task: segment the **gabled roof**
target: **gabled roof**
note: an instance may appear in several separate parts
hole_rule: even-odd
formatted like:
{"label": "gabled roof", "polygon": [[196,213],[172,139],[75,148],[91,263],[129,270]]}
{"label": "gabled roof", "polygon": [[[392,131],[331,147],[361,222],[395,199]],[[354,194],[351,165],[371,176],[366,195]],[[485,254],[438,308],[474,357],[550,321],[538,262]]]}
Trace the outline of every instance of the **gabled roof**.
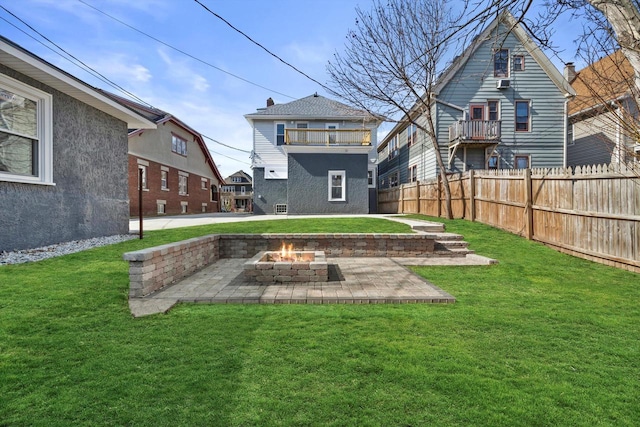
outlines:
{"label": "gabled roof", "polygon": [[355,120],[374,121],[379,122],[380,120],[366,111],[357,109],[336,101],[316,94],[284,104],[276,104],[260,109],[256,112],[244,116],[250,123],[255,119],[282,119],[286,120],[299,119],[345,120]]}
{"label": "gabled roof", "polygon": [[246,181],[247,185],[252,183],[252,177],[242,170],[240,170],[228,176],[225,181],[228,184],[238,184],[231,181],[231,178],[234,177],[239,176],[244,178],[248,181]]}
{"label": "gabled roof", "polygon": [[578,95],[569,102],[569,115],[585,112],[596,107],[600,107],[608,102],[617,100],[629,94],[634,81],[634,70],[622,51],[618,50],[612,54],[595,62],[578,72],[571,83]]}
{"label": "gabled roof", "polygon": [[157,126],[145,117],[116,102],[103,94],[99,89],[95,88],[37,56],[0,35],[0,63],[18,72],[42,83],[127,123],[129,128],[136,128],[153,129]]}
{"label": "gabled roof", "polygon": [[[221,175],[207,147],[201,134],[176,117],[166,112],[154,107],[146,106],[130,100],[108,92],[101,91],[106,95],[121,104],[135,111],[153,121],[158,125],[170,122],[190,133],[194,136],[194,140],[198,143],[206,160],[220,183],[224,183],[224,179]],[[144,129],[129,129],[129,137],[142,133]]]}
{"label": "gabled roof", "polygon": [[545,72],[566,98],[575,95],[575,91],[549,59],[510,12],[506,11],[497,18],[478,36],[473,40],[471,44],[443,73],[436,84],[434,90],[436,95],[449,83],[454,76],[466,63],[470,58],[484,42],[491,39],[491,35],[498,28],[499,24],[503,24],[509,28],[511,34],[513,34]]}

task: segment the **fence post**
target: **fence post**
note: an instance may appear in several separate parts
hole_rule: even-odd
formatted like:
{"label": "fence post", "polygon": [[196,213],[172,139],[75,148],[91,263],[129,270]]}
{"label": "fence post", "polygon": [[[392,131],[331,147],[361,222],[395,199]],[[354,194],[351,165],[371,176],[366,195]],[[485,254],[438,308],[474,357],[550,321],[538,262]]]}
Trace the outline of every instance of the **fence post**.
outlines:
{"label": "fence post", "polygon": [[416,181],[416,189],[417,207],[417,214],[419,214],[421,213],[421,209],[420,186],[420,181]]}
{"label": "fence post", "polygon": [[398,188],[399,193],[398,212],[399,213],[404,213],[404,194],[403,185],[405,184],[400,184]]}
{"label": "fence post", "polygon": [[441,217],[441,178],[440,174],[438,174],[437,179],[437,217]]}
{"label": "fence post", "polygon": [[469,172],[469,198],[470,208],[469,210],[470,214],[470,221],[475,221],[475,176],[474,171],[472,168]]}
{"label": "fence post", "polygon": [[526,237],[528,240],[532,240],[534,232],[533,227],[533,220],[532,197],[532,188],[531,169],[527,168],[524,172],[525,198],[525,208],[526,230]]}

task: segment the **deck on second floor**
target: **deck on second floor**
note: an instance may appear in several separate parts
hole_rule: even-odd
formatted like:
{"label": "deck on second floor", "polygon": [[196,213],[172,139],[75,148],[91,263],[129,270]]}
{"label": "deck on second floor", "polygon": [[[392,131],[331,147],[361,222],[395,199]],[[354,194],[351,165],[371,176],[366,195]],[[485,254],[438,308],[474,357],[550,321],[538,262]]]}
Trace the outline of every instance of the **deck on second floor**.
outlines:
{"label": "deck on second floor", "polygon": [[489,144],[494,144],[501,141],[501,120],[459,120],[449,125],[449,146],[461,143],[466,143],[476,145]]}
{"label": "deck on second floor", "polygon": [[319,146],[342,145],[352,145],[371,146],[371,129],[285,129],[285,144],[290,145],[312,145]]}

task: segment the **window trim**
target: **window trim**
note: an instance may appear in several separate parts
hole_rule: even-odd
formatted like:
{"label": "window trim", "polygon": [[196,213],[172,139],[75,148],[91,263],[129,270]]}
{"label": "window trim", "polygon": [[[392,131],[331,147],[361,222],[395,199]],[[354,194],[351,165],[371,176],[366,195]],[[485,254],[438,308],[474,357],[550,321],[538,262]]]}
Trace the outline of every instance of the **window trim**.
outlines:
{"label": "window trim", "polygon": [[[367,175],[368,184],[368,188],[376,188],[377,179],[376,175],[377,169],[375,166],[368,168],[368,177]],[[369,173],[370,173],[372,174],[370,176]]]}
{"label": "window trim", "polygon": [[[391,188],[398,187],[400,184],[400,176],[399,171],[395,171],[389,174],[389,188]],[[395,180],[393,178],[395,177]],[[395,181],[395,185],[394,182],[394,180]]]}
{"label": "window trim", "polygon": [[[186,157],[187,155],[188,150],[187,149],[188,145],[188,141],[185,138],[173,132],[171,133],[172,137],[171,151],[176,154]],[[183,149],[179,149],[181,148],[176,144],[173,144],[175,140],[180,140],[183,144]]]}
{"label": "window trim", "polygon": [[389,140],[388,147],[388,159],[390,160],[394,158],[398,155],[398,135],[395,135],[394,137]]}
{"label": "window trim", "polygon": [[[286,145],[286,122],[275,122],[274,125],[274,130],[275,140],[276,146],[279,146]],[[278,139],[279,134],[278,133],[278,127],[279,125],[283,125],[282,126],[283,131],[281,135],[282,137],[282,142],[279,142]]]}
{"label": "window trim", "polygon": [[[500,100],[496,99],[488,99],[487,102],[487,120],[494,121],[499,121],[501,116],[501,104]],[[491,104],[495,102],[496,108],[496,112],[495,110],[496,118],[492,120],[491,115],[492,111],[491,110]]]}
{"label": "window trim", "polygon": [[[529,154],[519,154],[514,156],[514,169],[520,169],[518,170],[526,169],[530,169],[531,167],[531,155]],[[525,158],[527,161],[527,167],[525,168],[519,168],[518,165],[518,159],[520,158]]]}
{"label": "window trim", "polygon": [[[168,185],[169,179],[169,171],[164,169],[165,168],[161,167],[161,176],[160,180],[161,186],[161,190],[168,191],[169,189]],[[167,178],[163,178],[164,175]]]}
{"label": "window trim", "polygon": [[[332,202],[339,201],[346,201],[346,170],[328,170],[328,201]],[[341,196],[336,198],[332,197],[332,191],[333,187],[332,180],[333,176],[341,176]]]}
{"label": "window trim", "polygon": [[[510,76],[510,54],[509,49],[503,48],[499,48],[501,49],[495,49],[493,55],[494,69],[493,73],[494,77],[501,78],[509,78]],[[496,67],[496,55],[500,53],[501,52],[506,52],[506,74],[502,76],[502,73],[498,73]]]}
{"label": "window trim", "polygon": [[[514,57],[513,66],[513,71],[516,72],[521,72],[525,71],[525,55],[521,54],[520,54],[512,56]],[[516,63],[515,58],[520,58],[521,60],[521,67],[520,69],[516,69]]]}
{"label": "window trim", "polygon": [[45,185],[56,185],[53,181],[53,108],[52,95],[6,75],[0,73],[0,87],[4,87],[17,95],[24,97],[36,102],[37,107],[37,138],[38,144],[37,161],[38,159],[37,175],[32,176],[15,174],[8,172],[0,172],[0,181]]}
{"label": "window trim", "polygon": [[[179,171],[181,172],[178,172],[178,194],[182,196],[187,196],[189,195],[188,188],[188,182],[189,174],[184,172]],[[181,187],[183,187],[181,183],[182,179],[184,179],[184,192]]]}
{"label": "window trim", "polygon": [[417,164],[416,166],[415,164],[408,167],[408,182],[417,182]]}
{"label": "window trim", "polygon": [[[522,99],[523,100],[515,100],[514,105],[514,132],[531,132],[532,123],[531,116],[531,101]],[[518,127],[519,122],[518,121],[518,104],[526,103],[527,107],[527,130],[519,130]]]}
{"label": "window trim", "polygon": [[418,130],[417,125],[413,123],[412,123],[406,128],[407,130],[407,146],[410,147],[416,144],[417,140],[417,136]]}

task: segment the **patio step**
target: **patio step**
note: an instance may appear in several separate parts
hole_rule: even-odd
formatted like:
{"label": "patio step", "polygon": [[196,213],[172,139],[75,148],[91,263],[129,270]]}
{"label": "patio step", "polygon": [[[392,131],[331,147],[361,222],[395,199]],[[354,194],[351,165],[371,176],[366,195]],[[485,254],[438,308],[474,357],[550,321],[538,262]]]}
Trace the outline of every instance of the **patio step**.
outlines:
{"label": "patio step", "polygon": [[457,257],[463,257],[469,254],[476,253],[468,248],[468,242],[463,240],[463,236],[451,233],[440,233],[435,241],[434,253],[438,256]]}
{"label": "patio step", "polygon": [[418,231],[430,233],[441,233],[445,231],[445,227],[444,224],[438,223],[426,223],[424,224],[418,224],[412,225],[412,229]]}

